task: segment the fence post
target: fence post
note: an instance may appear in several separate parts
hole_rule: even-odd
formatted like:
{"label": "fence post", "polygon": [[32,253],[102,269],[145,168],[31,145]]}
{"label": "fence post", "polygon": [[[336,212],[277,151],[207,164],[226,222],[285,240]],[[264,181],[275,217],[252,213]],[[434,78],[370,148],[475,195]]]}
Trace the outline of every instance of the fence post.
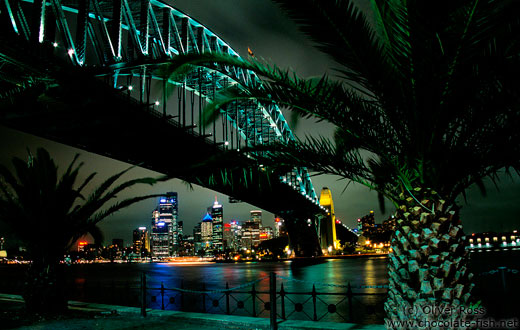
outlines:
{"label": "fence post", "polygon": [[506,279],[505,275],[506,271],[506,267],[498,267],[500,274],[500,278],[502,289],[502,291],[505,295],[507,287],[506,286]]}
{"label": "fence post", "polygon": [[313,307],[313,321],[317,321],[316,301],[316,295],[317,297],[315,286],[313,283],[312,293]]}
{"label": "fence post", "polygon": [[164,293],[165,291],[163,282],[161,282],[161,310],[164,310],[165,309],[164,302]]}
{"label": "fence post", "polygon": [[284,286],[282,282],[281,287],[280,293],[281,299],[281,307],[282,319],[284,320],[286,319],[285,310],[285,303],[284,299],[285,295]]}
{"label": "fence post", "polygon": [[142,272],[141,277],[141,315],[144,317],[146,317],[146,273],[144,272]]}
{"label": "fence post", "polygon": [[349,322],[352,322],[353,318],[352,309],[352,297],[353,295],[350,282],[348,282],[347,294],[349,309]]}
{"label": "fence post", "polygon": [[253,317],[256,317],[256,304],[255,302],[256,298],[256,294],[255,285],[253,282],[251,294],[252,294],[252,313]]}
{"label": "fence post", "polygon": [[[230,313],[229,297],[230,293],[231,292],[227,291],[225,292],[226,296],[226,314],[229,315]],[[230,289],[229,288],[228,282],[226,282],[226,290]]]}
{"label": "fence post", "polygon": [[269,287],[270,295],[270,330],[277,330],[277,318],[276,297],[276,276],[274,272],[270,272],[270,283]]}

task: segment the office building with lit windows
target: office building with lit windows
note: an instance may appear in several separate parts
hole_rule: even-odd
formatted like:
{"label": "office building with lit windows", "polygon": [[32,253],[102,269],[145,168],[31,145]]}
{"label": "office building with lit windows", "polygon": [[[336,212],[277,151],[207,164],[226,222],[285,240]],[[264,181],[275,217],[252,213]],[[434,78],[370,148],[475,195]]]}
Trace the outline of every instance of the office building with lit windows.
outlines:
{"label": "office building with lit windows", "polygon": [[175,256],[177,252],[179,242],[178,231],[178,197],[176,192],[168,192],[166,195],[159,198],[158,205],[154,211],[152,217],[151,248],[152,256],[158,258],[163,258]]}
{"label": "office building with lit windows", "polygon": [[250,219],[251,221],[259,224],[259,228],[262,228],[262,211],[260,210],[252,210],[254,211],[250,211]]}
{"label": "office building with lit windows", "polygon": [[223,205],[219,204],[215,196],[215,201],[211,209],[212,227],[213,232],[212,235],[213,248],[215,252],[221,252],[224,250],[223,239]]}
{"label": "office building with lit windows", "polygon": [[143,257],[147,255],[150,250],[150,242],[149,235],[148,231],[146,227],[139,227],[133,231],[133,249],[136,254]]}

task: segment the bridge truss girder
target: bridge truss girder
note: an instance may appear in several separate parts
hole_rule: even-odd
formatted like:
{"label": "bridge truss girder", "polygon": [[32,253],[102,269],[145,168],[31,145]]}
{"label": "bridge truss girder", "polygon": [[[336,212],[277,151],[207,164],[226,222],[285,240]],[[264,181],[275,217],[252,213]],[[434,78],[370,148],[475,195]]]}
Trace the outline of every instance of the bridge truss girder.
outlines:
{"label": "bridge truss girder", "polygon": [[[116,88],[127,89],[127,93],[148,104],[153,93],[150,87],[152,80],[159,81],[165,79],[157,75],[157,69],[178,54],[199,53],[207,51],[220,52],[239,57],[237,53],[208,28],[176,9],[160,1],[154,0],[131,1],[127,0],[36,0],[30,1],[4,0],[2,28],[6,27],[21,39],[48,50],[50,54],[68,61],[79,70],[94,73]],[[176,123],[189,128],[191,133],[195,133],[194,127],[198,126],[199,135],[212,137],[212,143],[227,149],[238,149],[242,145],[249,146],[276,141],[288,142],[295,139],[281,111],[276,105],[265,105],[256,101],[234,103],[221,113],[224,135],[219,139],[214,132],[201,131],[200,116],[198,125],[179,112],[177,116],[170,115]],[[178,89],[180,103],[187,104],[190,96],[196,95],[200,102],[210,102],[215,93],[232,83],[245,87],[261,83],[255,74],[239,68],[229,67],[212,70],[201,67],[198,75],[188,77]],[[313,204],[320,208],[308,171],[304,168],[296,168],[288,173],[279,175],[279,180]],[[163,117],[167,115],[168,99],[163,89],[162,94]],[[134,83],[139,87],[138,91],[130,92],[124,82],[125,77],[127,82]],[[168,81],[167,85],[178,82]]]}

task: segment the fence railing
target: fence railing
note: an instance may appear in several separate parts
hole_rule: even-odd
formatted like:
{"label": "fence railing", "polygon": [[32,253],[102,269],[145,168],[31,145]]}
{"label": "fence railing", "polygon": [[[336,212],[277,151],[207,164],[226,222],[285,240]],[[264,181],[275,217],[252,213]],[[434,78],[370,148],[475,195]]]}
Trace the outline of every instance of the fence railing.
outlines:
{"label": "fence railing", "polygon": [[[166,288],[162,282],[160,287],[147,286],[147,274],[142,273],[141,280],[141,313],[145,317],[148,309],[171,309],[185,311],[194,311],[206,313],[220,313],[230,315],[241,315],[270,318],[271,329],[276,329],[278,320],[299,319],[319,321],[330,315],[332,321],[349,322],[353,321],[354,299],[358,296],[386,296],[386,290],[379,292],[356,292],[352,289],[387,289],[387,285],[371,286],[353,286],[349,283],[342,285],[303,281],[270,273],[270,275],[232,288],[226,283],[225,289],[207,290],[204,283],[199,291],[184,288],[182,284],[180,288]],[[286,290],[283,281],[290,281],[312,285],[312,289],[308,291],[302,291]],[[258,283],[269,280],[269,285],[261,290],[257,290]],[[318,287],[334,287],[336,292],[329,292],[315,289]],[[276,284],[280,281],[280,287]],[[333,298],[332,302],[327,298]]]}

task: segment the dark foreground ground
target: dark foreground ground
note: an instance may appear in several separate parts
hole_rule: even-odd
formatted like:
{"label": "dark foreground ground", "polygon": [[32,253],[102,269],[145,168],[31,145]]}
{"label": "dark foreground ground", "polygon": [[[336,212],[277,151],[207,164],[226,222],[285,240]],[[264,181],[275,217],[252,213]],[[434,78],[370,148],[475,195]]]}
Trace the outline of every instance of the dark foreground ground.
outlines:
{"label": "dark foreground ground", "polygon": [[[188,330],[231,329],[270,329],[269,319],[261,318],[192,313],[173,311],[147,310],[147,317],[141,317],[139,308],[110,305],[93,304],[77,302],[70,302],[69,307],[69,312],[63,316],[50,317],[28,316],[23,309],[23,303],[19,296],[0,294],[0,329],[43,329],[48,330],[75,329],[102,329],[106,330],[125,329],[165,329]],[[361,325],[346,323],[314,322],[308,321],[285,321],[278,324],[279,329],[291,330],[320,329],[346,330],[353,329],[380,330],[386,329],[381,325]]]}

